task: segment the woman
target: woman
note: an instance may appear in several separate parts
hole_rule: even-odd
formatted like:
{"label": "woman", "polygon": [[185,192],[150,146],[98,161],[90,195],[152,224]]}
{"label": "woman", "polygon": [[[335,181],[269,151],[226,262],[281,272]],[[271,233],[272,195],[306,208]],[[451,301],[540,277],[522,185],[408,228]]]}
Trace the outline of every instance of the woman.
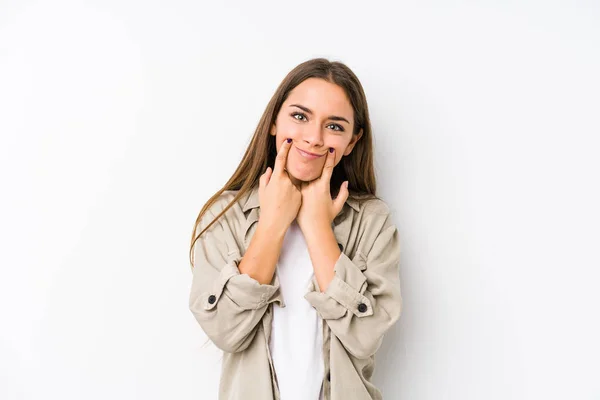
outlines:
{"label": "woman", "polygon": [[374,368],[374,356],[386,332],[400,317],[402,305],[399,274],[400,247],[398,233],[385,202],[376,196],[371,129],[365,93],[355,74],[344,64],[320,58],[301,63],[285,77],[267,106],[241,162],[232,177],[203,207],[196,221],[190,250],[193,278],[189,302],[190,309],[210,340],[224,352],[219,391],[219,399],[312,399],[317,400],[382,399],[381,392],[370,382]]}

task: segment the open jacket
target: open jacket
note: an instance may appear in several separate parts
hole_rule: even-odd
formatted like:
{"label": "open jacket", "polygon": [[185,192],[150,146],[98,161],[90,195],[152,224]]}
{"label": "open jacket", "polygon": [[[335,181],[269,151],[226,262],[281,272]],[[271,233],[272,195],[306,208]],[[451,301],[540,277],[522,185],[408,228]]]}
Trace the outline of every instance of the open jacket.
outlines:
{"label": "open jacket", "polygon": [[[333,221],[332,226],[341,254],[335,265],[335,275],[325,292],[321,292],[314,277],[305,298],[315,309],[323,320],[324,396],[325,400],[382,399],[381,393],[371,382],[374,366],[374,356],[381,344],[384,335],[400,317],[402,305],[399,271],[400,247],[398,232],[386,203],[379,199],[359,200],[350,194],[342,210]],[[269,347],[274,302],[285,308],[276,273],[271,284],[261,284],[246,274],[240,274],[238,267],[256,229],[260,213],[257,185],[235,204],[196,241],[194,248],[194,262],[189,308],[210,340],[224,352],[219,390],[219,400],[262,400],[281,399]],[[225,191],[201,219],[199,228],[203,229],[233,198],[237,191]]]}

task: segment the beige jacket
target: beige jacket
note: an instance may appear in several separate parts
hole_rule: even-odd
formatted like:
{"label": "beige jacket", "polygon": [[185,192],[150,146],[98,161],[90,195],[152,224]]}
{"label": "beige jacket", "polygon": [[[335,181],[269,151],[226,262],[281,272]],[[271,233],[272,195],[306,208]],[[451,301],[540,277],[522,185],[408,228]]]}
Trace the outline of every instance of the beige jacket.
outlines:
{"label": "beige jacket", "polygon": [[[335,275],[325,292],[319,292],[316,277],[304,297],[317,311],[323,320],[324,396],[326,400],[382,399],[381,392],[370,382],[374,369],[374,355],[380,346],[384,335],[400,317],[402,306],[399,271],[400,247],[398,232],[392,221],[389,208],[382,200],[374,199],[360,201],[350,196],[331,225],[342,252],[335,265]],[[224,352],[219,390],[219,400],[263,400],[280,399],[277,381],[268,345],[273,315],[272,309],[274,301],[285,308],[276,273],[270,285],[259,283],[246,274],[240,274],[237,267],[245,252],[256,229],[260,213],[257,185],[223,215],[218,221],[197,240],[194,249],[194,265],[189,307],[201,327],[212,342]],[[199,227],[203,229],[233,198],[237,191],[226,191],[204,215]]]}

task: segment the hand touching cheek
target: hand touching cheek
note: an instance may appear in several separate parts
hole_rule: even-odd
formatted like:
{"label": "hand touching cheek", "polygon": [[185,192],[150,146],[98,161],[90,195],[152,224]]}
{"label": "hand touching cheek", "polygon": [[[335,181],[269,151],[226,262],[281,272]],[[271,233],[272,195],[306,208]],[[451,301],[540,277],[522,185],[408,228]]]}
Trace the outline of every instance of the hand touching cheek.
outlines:
{"label": "hand touching cheek", "polygon": [[312,181],[303,183],[301,188],[302,202],[297,217],[298,224],[303,231],[317,227],[330,226],[333,220],[340,212],[349,194],[347,187],[347,181],[342,184],[338,195],[335,200],[331,198],[330,187],[330,182],[335,162],[335,151],[329,151],[320,177]]}

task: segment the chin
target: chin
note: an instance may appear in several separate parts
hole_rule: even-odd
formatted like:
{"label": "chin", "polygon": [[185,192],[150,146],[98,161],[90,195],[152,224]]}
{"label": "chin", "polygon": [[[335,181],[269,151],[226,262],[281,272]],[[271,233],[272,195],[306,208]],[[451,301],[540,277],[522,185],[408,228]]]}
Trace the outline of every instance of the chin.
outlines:
{"label": "chin", "polygon": [[297,168],[291,168],[293,169],[288,169],[288,173],[294,178],[300,181],[305,182],[309,182],[318,178],[320,176],[318,175],[317,174],[316,177],[314,172],[298,170]]}

